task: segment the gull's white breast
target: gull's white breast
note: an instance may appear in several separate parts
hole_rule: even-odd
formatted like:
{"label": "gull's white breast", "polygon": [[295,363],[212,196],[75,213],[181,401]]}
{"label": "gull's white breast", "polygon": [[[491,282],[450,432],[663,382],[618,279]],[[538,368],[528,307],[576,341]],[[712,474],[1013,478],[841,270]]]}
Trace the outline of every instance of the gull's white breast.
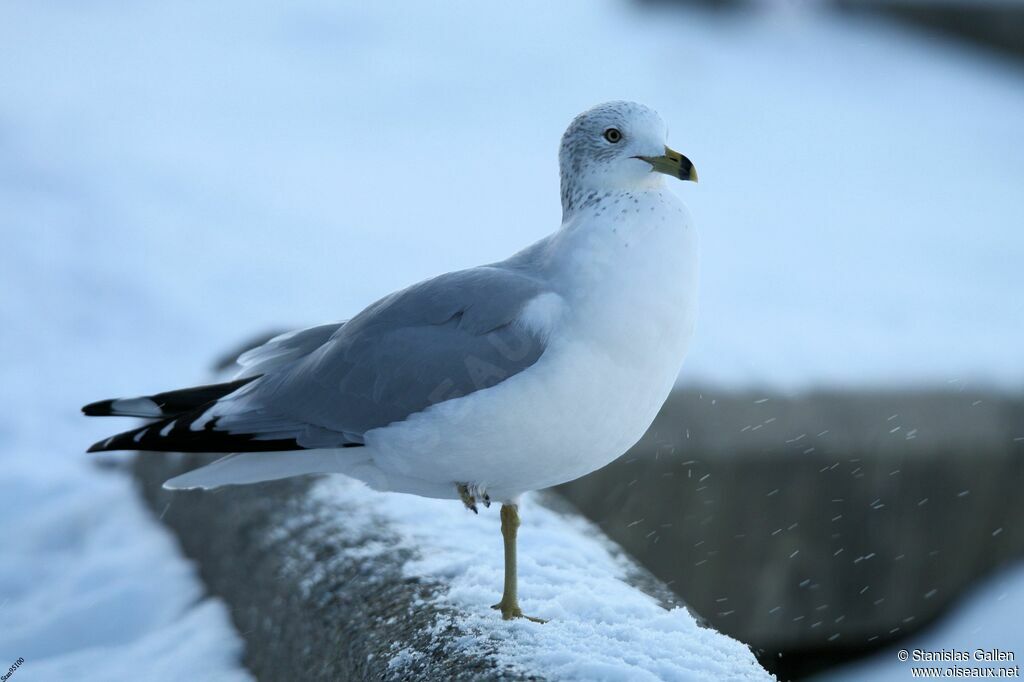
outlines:
{"label": "gull's white breast", "polygon": [[671,390],[683,360],[694,327],[697,279],[697,238],[684,205],[667,189],[612,195],[580,212],[550,239],[538,245],[538,258],[558,294],[543,294],[525,308],[519,322],[549,335],[547,349],[535,365],[495,386],[433,406],[401,422],[367,432],[364,465],[351,473],[376,488],[442,497],[456,497],[454,481],[477,485],[498,500],[512,500],[522,493],[572,480],[607,464],[631,447],[645,432]]}

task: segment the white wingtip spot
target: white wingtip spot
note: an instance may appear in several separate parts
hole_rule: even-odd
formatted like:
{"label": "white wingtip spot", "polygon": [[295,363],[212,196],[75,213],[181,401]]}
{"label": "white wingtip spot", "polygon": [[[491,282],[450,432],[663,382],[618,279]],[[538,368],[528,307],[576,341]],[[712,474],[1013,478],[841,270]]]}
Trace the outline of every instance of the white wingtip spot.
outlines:
{"label": "white wingtip spot", "polygon": [[206,426],[216,415],[213,414],[213,407],[207,410],[194,421],[190,425],[190,430],[196,432],[204,430]]}
{"label": "white wingtip spot", "polygon": [[148,398],[142,397],[130,398],[114,400],[111,406],[112,412],[118,415],[148,417],[157,417],[161,416],[162,412],[158,405],[153,401]]}

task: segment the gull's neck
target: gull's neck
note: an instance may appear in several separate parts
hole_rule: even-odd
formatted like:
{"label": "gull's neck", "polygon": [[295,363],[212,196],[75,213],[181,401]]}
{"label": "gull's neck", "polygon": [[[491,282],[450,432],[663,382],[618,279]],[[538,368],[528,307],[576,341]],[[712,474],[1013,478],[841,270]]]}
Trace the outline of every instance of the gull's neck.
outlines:
{"label": "gull's neck", "polygon": [[655,173],[651,173],[634,182],[598,185],[581,182],[579,178],[570,178],[563,174],[561,180],[562,223],[565,224],[578,214],[589,209],[599,206],[603,203],[634,194],[664,189],[666,185],[662,176]]}

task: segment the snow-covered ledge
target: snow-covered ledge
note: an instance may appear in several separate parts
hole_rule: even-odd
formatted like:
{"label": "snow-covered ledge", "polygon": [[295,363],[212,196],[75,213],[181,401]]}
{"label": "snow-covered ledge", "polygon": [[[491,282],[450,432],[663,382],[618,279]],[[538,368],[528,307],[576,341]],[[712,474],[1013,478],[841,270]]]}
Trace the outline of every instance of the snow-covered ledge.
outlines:
{"label": "snow-covered ledge", "polygon": [[143,453],[136,458],[135,470],[154,512],[176,531],[187,554],[195,558],[210,590],[224,598],[247,645],[245,662],[259,679],[503,679],[754,680],[771,679],[744,644],[701,626],[684,607],[671,604],[671,593],[613,545],[593,524],[544,495],[522,501],[519,560],[520,600],[525,611],[550,622],[504,621],[488,606],[501,596],[502,554],[497,505],[473,515],[457,503],[375,492],[340,476],[302,479],[208,492],[170,492],[159,489],[162,480],[196,463],[183,458]]}

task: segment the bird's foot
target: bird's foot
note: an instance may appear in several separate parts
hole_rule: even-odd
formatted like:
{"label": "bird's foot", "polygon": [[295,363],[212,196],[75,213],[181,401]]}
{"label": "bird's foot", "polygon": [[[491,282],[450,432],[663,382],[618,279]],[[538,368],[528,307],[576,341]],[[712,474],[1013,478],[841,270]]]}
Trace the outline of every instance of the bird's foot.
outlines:
{"label": "bird's foot", "polygon": [[519,606],[516,602],[506,603],[504,598],[500,602],[492,606],[493,609],[501,611],[504,620],[511,620],[520,618],[524,618],[533,622],[542,624],[548,622],[547,620],[530,616],[524,614]]}
{"label": "bird's foot", "polygon": [[475,497],[471,492],[468,484],[462,483],[458,483],[456,486],[458,492],[461,500],[467,509],[476,514],[478,511]]}
{"label": "bird's foot", "polygon": [[478,514],[477,501],[479,499],[485,507],[489,508],[491,503],[491,499],[485,490],[481,487],[473,484],[461,483],[457,483],[456,486],[459,496],[466,508]]}

